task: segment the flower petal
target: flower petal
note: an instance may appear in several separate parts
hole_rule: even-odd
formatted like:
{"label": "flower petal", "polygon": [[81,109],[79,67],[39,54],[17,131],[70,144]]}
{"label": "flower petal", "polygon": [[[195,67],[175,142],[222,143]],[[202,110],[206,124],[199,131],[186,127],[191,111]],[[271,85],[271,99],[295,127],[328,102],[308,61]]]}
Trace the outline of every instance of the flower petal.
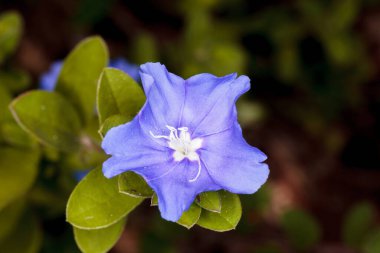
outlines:
{"label": "flower petal", "polygon": [[193,131],[192,134],[193,138],[219,132],[229,128],[237,119],[235,103],[239,96],[249,90],[250,86],[249,78],[245,76],[241,76],[236,79],[236,74],[233,74],[222,77],[217,77],[210,74],[201,74],[192,77],[186,80],[186,92],[185,105],[183,111],[181,126],[186,126]]}
{"label": "flower petal", "polygon": [[269,174],[269,170],[267,164],[261,162],[266,161],[266,156],[258,149],[247,144],[243,138],[240,128],[237,123],[230,129],[220,133],[208,136],[204,140],[204,144],[203,148],[200,152],[200,156],[213,180],[223,188],[233,193],[246,194],[251,194],[257,191],[266,181]]}
{"label": "flower petal", "polygon": [[170,149],[157,143],[164,140],[157,140],[153,138],[148,133],[144,132],[140,125],[139,119],[137,116],[135,119],[128,123],[110,129],[106,135],[102,143],[102,147],[108,155],[113,155],[103,165],[103,171],[106,177],[112,177],[123,172],[131,169],[150,165],[162,162],[166,162],[170,158]]}
{"label": "flower petal", "polygon": [[214,183],[205,169],[203,168],[199,177],[195,182],[188,181],[194,178],[198,171],[198,163],[190,161],[186,159],[179,163],[176,163],[167,174],[156,179],[147,181],[150,186],[154,189],[158,197],[159,209],[163,218],[170,221],[176,221],[181,217],[182,213],[188,209],[198,194],[205,191],[214,191],[222,188]]}
{"label": "flower petal", "polygon": [[56,61],[51,65],[49,70],[41,76],[40,81],[40,88],[44,90],[51,91],[53,91],[55,88],[58,77],[62,68],[63,62],[61,61]]}
{"label": "flower petal", "polygon": [[147,63],[142,65],[140,74],[145,93],[147,97],[146,103],[140,113],[141,122],[144,127],[159,134],[166,129],[166,125],[177,127],[179,123],[182,112],[184,102],[185,92],[184,80],[180,77],[168,72],[165,66],[158,63]]}
{"label": "flower petal", "polygon": [[136,81],[138,82],[140,79],[139,71],[139,67],[138,66],[127,61],[126,59],[120,57],[118,58],[117,58],[110,60],[109,67],[111,67],[119,69],[125,72],[126,73]]}

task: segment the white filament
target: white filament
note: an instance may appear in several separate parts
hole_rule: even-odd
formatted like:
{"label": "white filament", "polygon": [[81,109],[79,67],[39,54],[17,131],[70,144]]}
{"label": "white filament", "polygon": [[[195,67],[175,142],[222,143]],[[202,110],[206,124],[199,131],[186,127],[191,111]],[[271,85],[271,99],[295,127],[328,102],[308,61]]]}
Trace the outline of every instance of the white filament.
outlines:
{"label": "white filament", "polygon": [[199,178],[201,171],[201,164],[199,156],[196,151],[197,150],[202,147],[202,139],[198,138],[192,140],[187,127],[181,127],[177,129],[170,126],[165,126],[170,130],[170,134],[168,136],[162,135],[155,135],[150,131],[151,136],[158,139],[162,138],[168,140],[168,146],[175,151],[173,155],[174,160],[179,162],[186,158],[192,161],[197,161],[198,165],[198,170],[197,175],[192,179],[188,182],[194,182]]}

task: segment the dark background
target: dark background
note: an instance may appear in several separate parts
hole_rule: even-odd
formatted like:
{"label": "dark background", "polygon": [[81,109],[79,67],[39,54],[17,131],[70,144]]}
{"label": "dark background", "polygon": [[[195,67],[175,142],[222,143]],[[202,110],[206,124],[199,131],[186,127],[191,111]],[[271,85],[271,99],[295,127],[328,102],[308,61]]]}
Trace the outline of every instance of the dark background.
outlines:
{"label": "dark background", "polygon": [[[353,252],[380,252],[379,235],[378,209],[380,198],[380,1],[351,0],[284,1],[278,0],[257,1],[243,0],[126,1],[116,0],[41,0],[7,1],[1,0],[0,10],[18,10],[24,18],[25,31],[19,48],[13,60],[16,65],[30,73],[37,88],[39,76],[47,70],[53,61],[64,58],[78,41],[90,35],[99,34],[106,40],[112,57],[123,57],[136,64],[152,61],[160,61],[172,72],[186,77],[203,72],[222,75],[234,72],[247,75],[251,78],[252,89],[238,102],[240,120],[248,142],[264,151],[269,157],[270,177],[264,188],[253,196],[242,196],[243,219],[235,231],[220,234],[195,227],[190,231],[160,219],[158,211],[145,203],[130,216],[125,232],[113,252],[242,252],[265,253],[288,252],[348,253]],[[46,233],[43,252],[59,252],[59,245],[67,243],[62,237],[70,227],[64,223],[64,217],[44,221],[42,225]],[[296,219],[286,226],[289,209],[302,214],[307,221]],[[346,238],[357,231],[357,242]],[[353,227],[347,222],[349,215],[354,216]],[[309,247],[301,246],[314,236]]]}

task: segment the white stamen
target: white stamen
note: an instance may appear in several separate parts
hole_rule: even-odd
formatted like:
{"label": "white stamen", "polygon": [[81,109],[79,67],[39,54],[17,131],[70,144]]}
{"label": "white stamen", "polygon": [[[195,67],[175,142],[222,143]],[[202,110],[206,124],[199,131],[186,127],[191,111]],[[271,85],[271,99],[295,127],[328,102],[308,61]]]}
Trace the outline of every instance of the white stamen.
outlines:
{"label": "white stamen", "polygon": [[156,139],[160,138],[163,138],[169,140],[170,140],[168,136],[158,135],[154,135],[151,131],[149,132],[153,138],[158,138]]}
{"label": "white stamen", "polygon": [[201,171],[201,165],[199,157],[197,161],[198,161],[198,172],[194,179],[189,180],[189,182],[193,182],[197,180],[199,178]]}
{"label": "white stamen", "polygon": [[[187,127],[181,127],[177,129],[171,126],[165,126],[170,130],[170,134],[168,136],[162,135],[154,135],[150,130],[150,135],[154,138],[162,138],[168,140],[168,147],[174,150],[173,156],[174,160],[179,162],[186,158],[192,161],[197,161],[198,165],[198,170],[197,175],[192,179],[188,182],[194,182],[199,178],[201,171],[201,164],[199,156],[196,150],[202,147],[202,139],[198,138],[192,140]],[[180,132],[178,136],[178,131]]]}

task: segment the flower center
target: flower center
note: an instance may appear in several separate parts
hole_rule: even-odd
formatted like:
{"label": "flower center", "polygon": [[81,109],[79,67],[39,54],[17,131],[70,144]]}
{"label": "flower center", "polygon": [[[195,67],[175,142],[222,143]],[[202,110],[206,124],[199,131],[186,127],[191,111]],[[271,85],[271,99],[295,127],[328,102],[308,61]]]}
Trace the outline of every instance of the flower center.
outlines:
{"label": "flower center", "polygon": [[168,147],[174,150],[173,156],[174,160],[179,162],[186,158],[190,160],[190,161],[194,161],[198,162],[198,172],[194,179],[188,180],[191,182],[196,181],[200,174],[201,170],[201,165],[199,156],[196,151],[197,150],[202,147],[203,140],[199,138],[196,138],[192,140],[187,127],[181,127],[177,129],[170,126],[165,126],[170,130],[170,134],[168,136],[162,135],[155,135],[150,131],[151,136],[154,138],[163,138],[168,140]]}

